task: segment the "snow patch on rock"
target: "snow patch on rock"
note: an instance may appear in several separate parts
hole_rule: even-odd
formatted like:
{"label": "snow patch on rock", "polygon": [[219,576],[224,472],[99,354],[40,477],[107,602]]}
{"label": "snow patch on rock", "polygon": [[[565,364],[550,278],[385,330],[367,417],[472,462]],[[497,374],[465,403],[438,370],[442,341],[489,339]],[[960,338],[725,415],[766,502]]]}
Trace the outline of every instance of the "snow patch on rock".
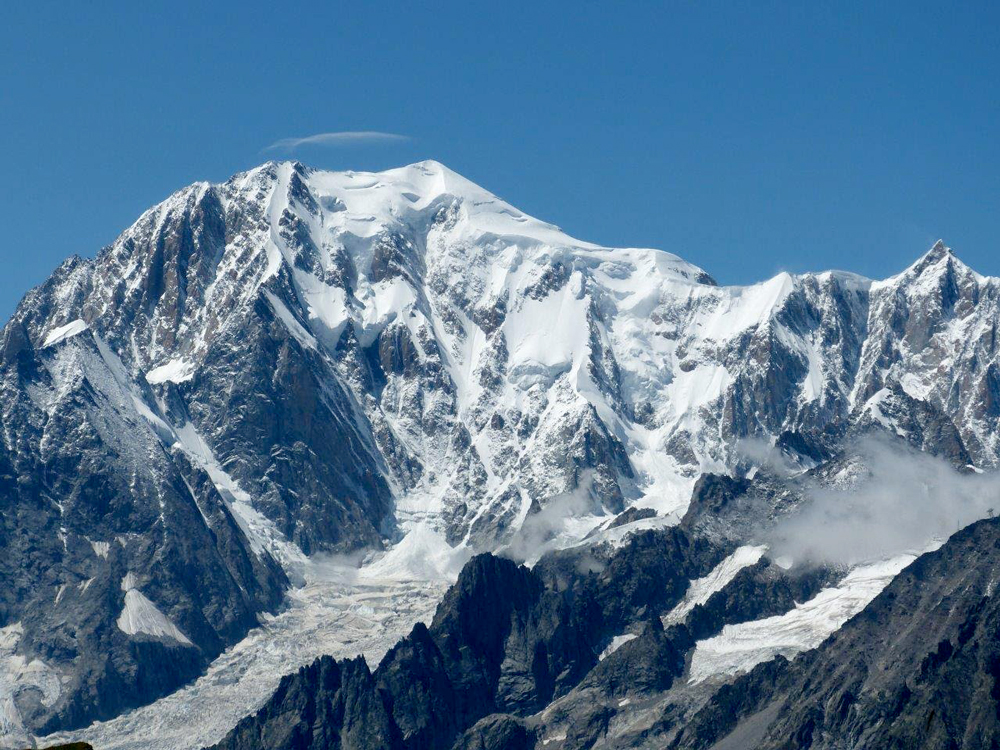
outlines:
{"label": "snow patch on rock", "polygon": [[47,348],[79,334],[88,329],[87,324],[81,319],[76,319],[68,323],[58,327],[50,331],[47,335],[43,343],[43,348]]}
{"label": "snow patch on rock", "polygon": [[638,637],[637,634],[627,633],[621,635],[615,636],[599,656],[599,661],[602,661],[612,654],[624,645]]}
{"label": "snow patch on rock", "polygon": [[714,568],[708,575],[690,582],[689,587],[682,601],[662,619],[665,626],[681,622],[695,606],[706,603],[712,595],[726,587],[741,570],[758,562],[766,550],[766,546],[745,545],[738,548]]}
{"label": "snow patch on rock", "polygon": [[118,628],[123,632],[130,635],[145,634],[157,637],[169,638],[189,646],[193,645],[189,639],[179,630],[169,618],[165,615],[146,597],[137,588],[129,588],[125,595],[123,609],[116,623]]}
{"label": "snow patch on rock", "polygon": [[179,383],[187,382],[193,378],[195,370],[195,365],[191,362],[183,358],[179,358],[167,362],[149,371],[145,376],[146,381],[151,384],[161,384],[166,382]]}
{"label": "snow patch on rock", "polygon": [[[836,586],[824,589],[808,601],[781,615],[724,627],[719,635],[698,642],[691,660],[690,681],[697,684],[714,676],[731,675],[748,671],[758,664],[780,655],[790,658],[801,652],[815,648],[876,597],[900,571],[916,559],[917,554],[903,554],[887,560],[856,567]],[[941,545],[936,541],[926,552]]]}

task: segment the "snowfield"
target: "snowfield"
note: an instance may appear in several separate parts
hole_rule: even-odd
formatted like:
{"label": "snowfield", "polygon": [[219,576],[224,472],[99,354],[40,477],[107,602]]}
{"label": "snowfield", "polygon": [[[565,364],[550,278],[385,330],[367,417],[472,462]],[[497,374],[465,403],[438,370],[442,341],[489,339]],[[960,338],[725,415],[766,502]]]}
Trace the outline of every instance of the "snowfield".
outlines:
{"label": "snowfield", "polygon": [[[696,643],[690,666],[690,681],[695,684],[716,676],[726,676],[748,671],[758,664],[780,655],[790,658],[801,652],[815,648],[876,597],[900,571],[916,559],[918,553],[897,556],[887,560],[859,566],[850,571],[837,585],[823,590],[810,600],[800,604],[785,614],[735,625],[726,625],[720,635]],[[941,545],[937,542],[922,552],[931,551]]]}
{"label": "snowfield", "polygon": [[706,576],[692,581],[683,600],[670,612],[662,618],[664,626],[681,623],[695,606],[706,603],[715,593],[723,590],[741,570],[758,562],[767,550],[766,546],[752,545],[745,545],[738,548]]}

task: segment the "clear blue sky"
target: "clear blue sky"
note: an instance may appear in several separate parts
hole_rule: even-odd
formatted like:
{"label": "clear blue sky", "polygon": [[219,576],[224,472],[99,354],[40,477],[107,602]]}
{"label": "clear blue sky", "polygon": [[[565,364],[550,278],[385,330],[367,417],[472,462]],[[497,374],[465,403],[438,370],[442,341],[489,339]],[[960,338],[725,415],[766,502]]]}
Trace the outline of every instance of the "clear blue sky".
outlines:
{"label": "clear blue sky", "polygon": [[[979,271],[1000,275],[1000,8],[999,4],[836,3],[836,10],[811,3],[468,3],[238,3],[220,0],[207,10],[192,2],[108,4],[8,3],[0,27],[0,143],[4,184],[0,204],[0,317],[7,318],[17,300],[69,254],[93,255],[148,207],[193,180],[218,180],[270,158],[290,156],[319,167],[379,169],[434,157],[526,211],[593,242],[668,249],[704,267],[724,283],[747,283],[776,273],[837,267],[883,277],[909,264],[940,235]],[[359,129],[399,133],[410,140],[301,147],[292,153],[263,150],[277,139]]]}

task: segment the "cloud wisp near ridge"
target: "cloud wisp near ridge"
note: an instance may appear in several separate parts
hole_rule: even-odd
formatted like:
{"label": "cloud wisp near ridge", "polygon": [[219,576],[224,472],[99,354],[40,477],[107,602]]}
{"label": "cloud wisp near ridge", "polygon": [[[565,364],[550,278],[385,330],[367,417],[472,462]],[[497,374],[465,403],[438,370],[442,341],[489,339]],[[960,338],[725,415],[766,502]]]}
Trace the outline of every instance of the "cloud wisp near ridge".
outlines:
{"label": "cloud wisp near ridge", "polygon": [[309,145],[328,146],[341,146],[365,144],[403,142],[410,140],[409,136],[400,134],[377,131],[338,131],[314,134],[302,137],[292,137],[279,139],[265,148],[264,151],[279,150],[290,151],[300,147]]}

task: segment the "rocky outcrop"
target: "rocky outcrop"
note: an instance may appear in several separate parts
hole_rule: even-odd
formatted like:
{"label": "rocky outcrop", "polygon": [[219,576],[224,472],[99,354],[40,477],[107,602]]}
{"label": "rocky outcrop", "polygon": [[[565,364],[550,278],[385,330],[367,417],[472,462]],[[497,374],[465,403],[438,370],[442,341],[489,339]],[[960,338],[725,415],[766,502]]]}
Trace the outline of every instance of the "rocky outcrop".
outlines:
{"label": "rocky outcrop", "polygon": [[[278,564],[267,554],[254,551],[224,498],[202,470],[172,452],[161,438],[165,426],[152,411],[137,418],[135,402],[144,394],[123,374],[121,363],[100,337],[85,331],[45,347],[22,339],[24,315],[8,326],[2,338],[6,359],[0,370],[0,423],[9,440],[0,445],[0,574],[8,584],[0,593],[0,623],[16,652],[30,655],[42,665],[37,684],[29,679],[12,698],[18,719],[43,730],[78,726],[161,696],[199,673],[212,659],[257,624],[257,613],[276,609],[288,580]],[[46,288],[28,300],[43,305]]]}
{"label": "rocky outcrop", "polygon": [[[357,683],[369,692],[365,702],[355,701],[373,713],[372,725],[380,726],[385,715],[391,728],[366,747],[421,748],[532,746],[534,731],[525,719],[571,691],[583,681],[606,686],[610,693],[638,681],[651,691],[666,688],[683,670],[687,640],[681,648],[665,635],[660,621],[649,613],[668,610],[683,594],[687,577],[708,571],[720,552],[688,539],[678,530],[637,534],[620,551],[601,546],[589,552],[594,561],[602,560],[603,572],[581,570],[579,552],[553,556],[541,570],[530,570],[511,561],[486,554],[472,558],[443,599],[429,628],[419,623],[407,637],[388,652],[372,675],[359,665]],[[262,710],[240,723],[217,748],[318,748],[365,719],[339,709],[344,681],[324,676],[347,668],[325,658],[287,678]],[[646,628],[646,634],[621,649],[614,660],[598,661],[599,654],[612,637],[632,624]]]}
{"label": "rocky outcrop", "polygon": [[1000,572],[1000,521],[987,519],[962,530],[936,551],[925,554],[903,571],[874,601],[817,649],[788,662],[783,659],[761,665],[732,685],[722,688],[680,733],[673,747],[707,748],[728,735],[754,730],[754,742],[741,745],[748,748],[993,747],[1000,739],[997,638],[1000,616],[994,591]]}

